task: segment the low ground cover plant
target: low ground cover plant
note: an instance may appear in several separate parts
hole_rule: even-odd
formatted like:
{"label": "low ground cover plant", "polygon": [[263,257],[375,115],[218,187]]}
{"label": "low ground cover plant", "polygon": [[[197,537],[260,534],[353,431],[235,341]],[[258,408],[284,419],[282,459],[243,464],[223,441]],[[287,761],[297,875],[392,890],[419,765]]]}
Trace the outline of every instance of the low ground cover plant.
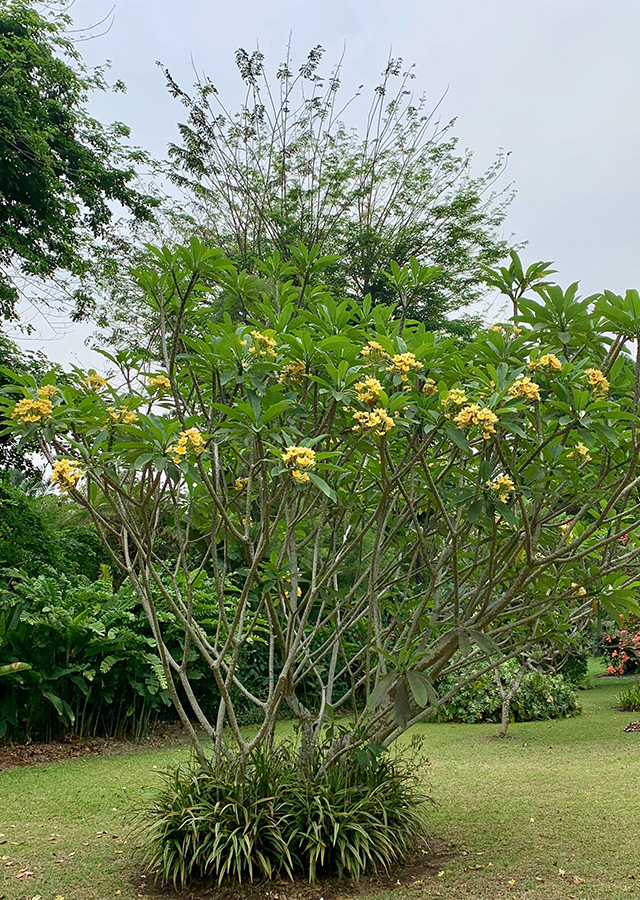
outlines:
{"label": "low ground cover plant", "polygon": [[[367,869],[385,868],[402,857],[427,826],[428,798],[424,791],[424,773],[417,744],[407,756],[382,752],[344,758],[327,767],[317,758],[311,770],[295,745],[285,741],[273,747],[259,747],[246,763],[239,757],[224,760],[208,771],[196,766],[179,766],[165,772],[163,788],[147,812],[149,823],[141,834],[147,867],[164,881],[180,888],[195,876],[221,881],[228,877],[243,881],[300,875],[314,882],[321,873],[358,878]],[[238,776],[240,766],[245,766],[241,780]]]}
{"label": "low ground cover plant", "polygon": [[625,711],[640,711],[640,681],[636,680],[620,692],[616,699],[616,708]]}

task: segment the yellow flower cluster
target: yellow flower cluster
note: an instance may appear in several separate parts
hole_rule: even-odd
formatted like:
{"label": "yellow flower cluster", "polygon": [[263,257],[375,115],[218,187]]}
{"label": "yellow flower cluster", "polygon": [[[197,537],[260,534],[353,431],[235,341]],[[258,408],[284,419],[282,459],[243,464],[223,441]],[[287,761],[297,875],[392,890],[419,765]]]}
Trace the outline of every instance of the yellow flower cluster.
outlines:
{"label": "yellow flower cluster", "polygon": [[107,408],[108,415],[112,422],[116,424],[123,424],[128,425],[133,424],[138,421],[138,417],[135,412],[125,407],[118,408],[111,406]]}
{"label": "yellow flower cluster", "polygon": [[453,420],[460,429],[465,429],[476,425],[480,427],[483,439],[489,439],[495,432],[495,424],[499,421],[498,416],[489,409],[481,407],[477,404],[472,404],[463,408]]}
{"label": "yellow flower cluster", "polygon": [[594,398],[601,399],[605,397],[609,389],[609,382],[600,369],[590,368],[584,371],[586,376],[587,376]]}
{"label": "yellow flower cluster", "polygon": [[281,458],[290,471],[293,478],[299,483],[304,483],[310,480],[306,471],[315,467],[316,463],[316,455],[314,450],[310,448],[301,446],[289,446],[282,455]]}
{"label": "yellow flower cluster", "polygon": [[174,462],[178,465],[190,451],[196,455],[202,454],[206,448],[200,431],[196,428],[191,428],[181,432],[177,443],[170,445],[167,449],[167,453],[171,455]]}
{"label": "yellow flower cluster", "polygon": [[401,381],[406,382],[408,378],[408,374],[415,370],[418,371],[424,368],[423,364],[415,359],[415,355],[409,351],[404,353],[395,355],[391,360],[391,365],[387,366],[387,371],[401,376]]}
{"label": "yellow flower cluster", "polygon": [[57,385],[49,384],[39,387],[37,390],[37,394],[40,399],[50,399],[57,391]]}
{"label": "yellow flower cluster", "polygon": [[371,431],[380,436],[386,434],[395,424],[393,419],[383,408],[376,408],[370,412],[358,411],[354,412],[353,416],[356,420],[357,424],[353,426],[353,431]]}
{"label": "yellow flower cluster", "polygon": [[60,487],[61,491],[65,492],[76,487],[81,478],[83,473],[79,466],[75,461],[63,458],[58,460],[53,464],[52,471],[52,482]]}
{"label": "yellow flower cluster", "polygon": [[248,482],[248,478],[236,478],[234,485],[236,491],[242,491],[246,486]]}
{"label": "yellow flower cluster", "polygon": [[504,474],[500,474],[493,480],[488,481],[486,484],[489,489],[493,491],[498,502],[507,503],[510,494],[514,492],[514,483],[510,476]]}
{"label": "yellow flower cluster", "polygon": [[307,373],[305,364],[302,360],[296,359],[286,365],[280,373],[278,379],[280,383],[290,382],[298,385],[302,384]]}
{"label": "yellow flower cluster", "polygon": [[590,462],[592,458],[589,453],[588,449],[584,443],[579,441],[576,445],[573,451],[572,451],[567,455],[571,458],[576,458],[580,462],[586,463]]}
{"label": "yellow flower cluster", "polygon": [[539,368],[549,372],[560,371],[562,370],[562,362],[552,353],[547,353],[538,358],[539,359],[530,360],[528,368],[533,371]]}
{"label": "yellow flower cluster", "polygon": [[371,340],[362,349],[360,354],[368,360],[378,361],[391,359],[390,356],[378,342]]}
{"label": "yellow flower cluster", "polygon": [[[42,420],[50,416],[53,409],[51,401],[48,398],[48,388],[54,386],[46,386],[38,389],[38,399],[25,398],[17,402],[12,413],[12,418],[23,424],[31,424]],[[40,392],[45,392],[44,395]]]}
{"label": "yellow flower cluster", "polygon": [[573,589],[577,589],[576,592],[578,596],[586,596],[587,592],[584,586],[578,586],[578,584],[574,582],[572,582],[571,586]]}
{"label": "yellow flower cluster", "polygon": [[[266,358],[275,358],[276,354],[276,340],[256,330],[252,330],[251,335],[253,339],[253,345],[248,348],[248,353],[257,357]],[[247,341],[241,341],[241,346],[246,346]]]}
{"label": "yellow flower cluster", "polygon": [[528,401],[540,401],[539,385],[533,381],[529,376],[523,376],[514,382],[509,389],[509,393],[511,397],[521,397]]}
{"label": "yellow flower cluster", "polygon": [[355,387],[357,394],[357,399],[362,402],[370,404],[372,406],[379,400],[382,386],[378,379],[369,375],[361,382],[356,383]]}
{"label": "yellow flower cluster", "polygon": [[171,388],[171,383],[169,378],[166,375],[161,374],[147,378],[147,387],[153,390],[157,390],[161,392],[169,391]]}
{"label": "yellow flower cluster", "polygon": [[467,397],[463,390],[454,388],[449,393],[443,400],[443,404],[446,408],[452,404],[462,407],[467,401]]}
{"label": "yellow flower cluster", "polygon": [[422,393],[426,396],[432,396],[438,392],[437,386],[435,381],[431,378],[427,378],[424,383],[422,387]]}
{"label": "yellow flower cluster", "polygon": [[107,383],[106,379],[101,376],[94,371],[90,371],[84,379],[83,382],[87,388],[97,391],[105,387]]}

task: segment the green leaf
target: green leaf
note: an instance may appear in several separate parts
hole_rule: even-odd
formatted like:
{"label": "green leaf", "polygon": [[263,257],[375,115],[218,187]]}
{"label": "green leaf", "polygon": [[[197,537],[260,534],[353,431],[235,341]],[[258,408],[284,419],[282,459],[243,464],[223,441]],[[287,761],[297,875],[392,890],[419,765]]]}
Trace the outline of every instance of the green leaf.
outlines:
{"label": "green leaf", "polygon": [[460,429],[448,427],[444,430],[452,442],[461,450],[466,454],[470,456],[470,446],[467,438],[463,432]]}
{"label": "green leaf", "polygon": [[262,419],[263,423],[266,424],[272,419],[276,417],[285,410],[293,406],[292,400],[282,400],[269,407],[263,412]]}
{"label": "green leaf", "polygon": [[408,689],[403,679],[396,684],[394,704],[394,709],[398,723],[403,730],[407,728],[411,713]]}
{"label": "green leaf", "polygon": [[367,704],[368,709],[372,711],[376,709],[389,693],[397,679],[397,675],[393,673],[385,676],[380,680],[370,695]]}
{"label": "green leaf", "polygon": [[476,631],[470,631],[469,636],[472,641],[476,643],[489,659],[494,659],[500,656],[500,649],[494,640],[487,633]]}
{"label": "green leaf", "polygon": [[337,495],[333,489],[328,485],[326,481],[314,473],[310,472],[308,474],[310,479],[328,498],[337,503],[338,499]]}
{"label": "green leaf", "polygon": [[462,629],[458,629],[457,635],[458,637],[458,643],[459,649],[462,655],[466,657],[470,655],[472,651],[472,646],[468,636],[466,632]]}
{"label": "green leaf", "polygon": [[467,511],[467,517],[469,521],[475,524],[481,517],[484,511],[484,501],[481,499],[477,499],[470,505]]}
{"label": "green leaf", "polygon": [[154,458],[155,454],[153,453],[143,453],[137,457],[133,464],[133,469],[138,470],[142,468],[150,462]]}
{"label": "green leaf", "polygon": [[429,704],[436,706],[438,698],[431,681],[427,676],[419,672],[412,671],[407,673],[408,682],[411,693],[417,705],[424,709]]}

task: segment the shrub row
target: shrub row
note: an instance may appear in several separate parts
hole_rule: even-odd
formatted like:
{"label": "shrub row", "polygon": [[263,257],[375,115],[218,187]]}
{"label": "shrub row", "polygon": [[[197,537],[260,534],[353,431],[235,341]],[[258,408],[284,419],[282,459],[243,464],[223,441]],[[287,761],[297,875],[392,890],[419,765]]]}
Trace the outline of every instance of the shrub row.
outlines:
{"label": "shrub row", "polygon": [[[526,673],[511,703],[511,717],[513,721],[527,721],[559,718],[578,714],[580,710],[576,689],[563,675],[542,673],[531,671]],[[451,701],[438,711],[438,721],[445,722],[475,723],[480,722],[501,722],[502,700],[493,672],[489,672],[462,688]],[[515,660],[511,660],[500,666],[500,673],[504,684],[508,685],[515,679],[520,664]],[[448,682],[444,678],[440,685],[441,692],[447,689]]]}

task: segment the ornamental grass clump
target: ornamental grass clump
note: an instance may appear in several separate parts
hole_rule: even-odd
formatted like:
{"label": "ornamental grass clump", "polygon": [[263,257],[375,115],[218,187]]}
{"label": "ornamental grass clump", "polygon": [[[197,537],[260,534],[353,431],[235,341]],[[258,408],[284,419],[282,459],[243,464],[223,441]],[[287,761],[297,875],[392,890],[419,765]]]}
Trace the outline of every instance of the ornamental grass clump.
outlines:
{"label": "ornamental grass clump", "polygon": [[146,814],[141,833],[146,847],[144,859],[148,872],[180,889],[192,879],[247,881],[301,876],[311,882],[326,874],[358,878],[367,871],[387,868],[406,854],[427,827],[428,798],[424,793],[414,755],[412,768],[401,758],[373,752],[360,759],[353,756],[323,767],[319,756],[311,769],[295,745],[285,742],[273,748],[263,747],[251,754],[241,781],[238,776],[239,759],[224,759],[211,769],[179,766],[164,773],[162,787]]}

